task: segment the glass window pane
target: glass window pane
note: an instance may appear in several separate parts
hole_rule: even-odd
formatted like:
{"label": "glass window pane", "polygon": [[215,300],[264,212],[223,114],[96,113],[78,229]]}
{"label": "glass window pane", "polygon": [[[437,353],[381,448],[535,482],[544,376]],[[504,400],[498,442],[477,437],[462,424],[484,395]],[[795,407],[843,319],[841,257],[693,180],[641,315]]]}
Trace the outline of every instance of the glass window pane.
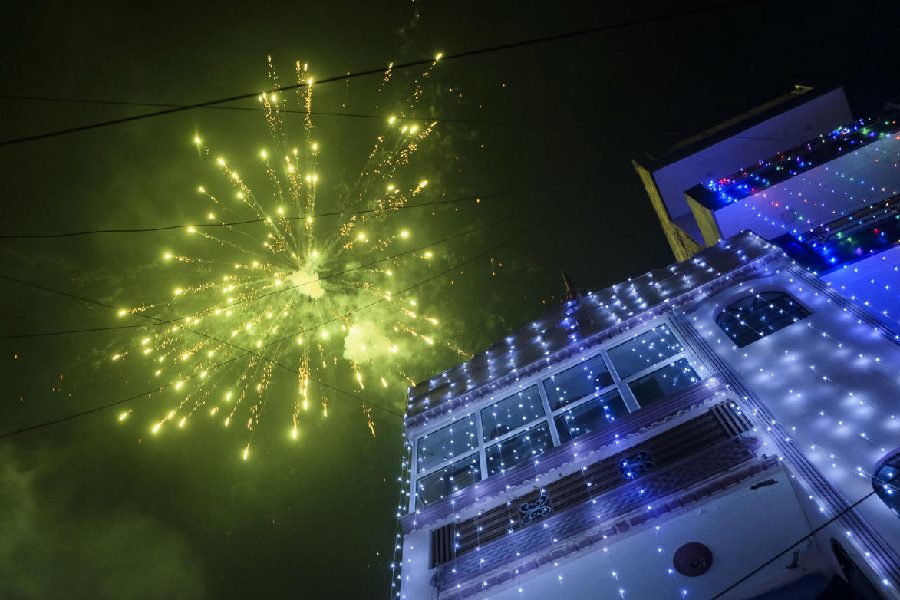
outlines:
{"label": "glass window pane", "polygon": [[637,379],[629,385],[639,405],[643,407],[689,387],[700,381],[699,377],[686,359],[679,359],[673,363]]}
{"label": "glass window pane", "polygon": [[416,507],[420,508],[441,500],[454,492],[465,488],[481,480],[479,460],[479,455],[476,453],[471,456],[450,465],[417,480]]}
{"label": "glass window pane", "polygon": [[491,440],[545,415],[543,406],[537,386],[533,386],[504,399],[482,410],[482,418],[483,432],[485,441]]}
{"label": "glass window pane", "polygon": [[571,368],[556,374],[549,378],[544,380],[544,386],[547,393],[551,410],[555,410],[612,384],[613,380],[606,367],[601,356],[597,355]]}
{"label": "glass window pane", "polygon": [[479,444],[476,435],[475,415],[472,414],[445,427],[424,436],[418,440],[417,449],[417,468],[420,472],[424,472],[456,456],[463,455],[476,448]]}
{"label": "glass window pane", "polygon": [[726,333],[738,347],[743,347],[812,314],[785,292],[770,291],[744,297],[730,305],[716,317],[716,322]]}
{"label": "glass window pane", "polygon": [[900,454],[895,454],[882,463],[884,465],[878,468],[871,482],[873,489],[881,500],[893,511],[900,517]]}
{"label": "glass window pane", "polygon": [[552,447],[553,445],[548,423],[546,421],[538,425],[486,448],[487,467],[489,476],[511,468],[541,454]]}
{"label": "glass window pane", "polygon": [[647,368],[683,351],[682,347],[675,336],[666,325],[661,325],[638,336],[610,350],[608,354],[620,378],[624,379],[637,372]]}
{"label": "glass window pane", "polygon": [[555,421],[561,444],[572,439],[599,429],[612,423],[618,418],[629,413],[617,391],[613,391],[600,397],[590,400],[555,417]]}

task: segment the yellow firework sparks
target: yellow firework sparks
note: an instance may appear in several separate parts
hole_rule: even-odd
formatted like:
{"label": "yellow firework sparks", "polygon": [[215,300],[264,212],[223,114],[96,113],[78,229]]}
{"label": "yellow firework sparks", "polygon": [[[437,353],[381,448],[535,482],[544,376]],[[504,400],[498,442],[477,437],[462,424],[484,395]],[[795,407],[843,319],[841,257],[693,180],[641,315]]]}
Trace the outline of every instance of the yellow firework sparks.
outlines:
{"label": "yellow firework sparks", "polygon": [[[399,294],[418,273],[426,273],[435,256],[434,249],[412,251],[415,231],[398,217],[402,208],[429,189],[425,173],[413,172],[410,160],[435,131],[435,122],[387,117],[355,182],[335,186],[322,168],[329,146],[318,139],[311,113],[315,83],[306,63],[296,63],[296,89],[282,90],[270,61],[271,89],[259,94],[270,136],[268,147],[253,150],[254,159],[233,160],[214,152],[199,133],[192,139],[199,152],[222,175],[219,181],[197,187],[201,203],[196,224],[185,228],[183,240],[158,250],[158,265],[169,277],[170,298],[119,309],[121,319],[140,313],[172,315],[140,335],[130,347],[118,349],[110,358],[115,361],[139,361],[148,367],[165,387],[165,407],[148,428],[157,436],[173,425],[184,430],[198,413],[229,427],[240,425],[252,434],[272,402],[288,403],[287,439],[302,439],[302,421],[315,413],[326,418],[332,388],[324,382],[353,385],[355,392],[372,389],[387,397],[400,397],[409,377],[401,371],[402,357],[431,352],[440,336],[438,319],[407,294]],[[416,80],[407,102],[396,110],[402,116],[424,97],[421,83],[438,61]],[[289,128],[284,117],[289,105],[305,113],[299,127]],[[374,437],[376,430],[370,407],[362,405],[363,421]],[[118,414],[119,422],[133,422],[131,410]],[[248,440],[239,452],[248,461],[252,450]],[[245,169],[252,174],[253,188],[241,172]]]}

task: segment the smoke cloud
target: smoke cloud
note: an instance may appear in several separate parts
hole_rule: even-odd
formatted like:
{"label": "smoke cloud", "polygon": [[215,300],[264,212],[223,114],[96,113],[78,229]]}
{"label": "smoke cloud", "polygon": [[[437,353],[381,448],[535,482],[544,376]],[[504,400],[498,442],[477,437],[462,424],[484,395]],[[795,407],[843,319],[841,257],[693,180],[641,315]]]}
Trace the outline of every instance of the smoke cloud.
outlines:
{"label": "smoke cloud", "polygon": [[66,597],[102,599],[111,598],[201,598],[207,595],[201,565],[193,556],[179,533],[145,514],[116,512],[105,518],[83,515],[64,498],[49,497],[41,493],[37,473],[23,468],[7,452],[0,450],[0,590],[0,597],[19,599],[58,597],[64,589]]}

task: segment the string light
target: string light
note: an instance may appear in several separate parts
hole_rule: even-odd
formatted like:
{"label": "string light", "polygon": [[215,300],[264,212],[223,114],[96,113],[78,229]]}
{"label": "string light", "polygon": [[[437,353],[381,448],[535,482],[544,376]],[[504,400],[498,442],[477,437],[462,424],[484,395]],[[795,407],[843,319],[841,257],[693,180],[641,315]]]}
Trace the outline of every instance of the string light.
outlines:
{"label": "string light", "polygon": [[[518,505],[510,500],[573,471],[542,466],[543,455],[565,449],[575,460],[573,466],[590,464],[596,455],[578,445],[585,434],[611,426],[622,415],[641,415],[640,379],[666,365],[680,365],[656,383],[683,376],[686,385],[711,389],[707,396],[730,402],[733,409],[751,419],[762,448],[778,457],[826,517],[840,510],[829,498],[833,487],[847,485],[842,471],[864,486],[870,485],[875,459],[890,450],[887,431],[858,426],[886,407],[875,391],[879,384],[857,376],[842,377],[829,360],[836,360],[841,369],[889,368],[897,361],[899,337],[758,237],[745,233],[687,261],[568,303],[461,366],[434,377],[411,393],[406,422],[409,439],[427,440],[427,461],[443,458],[436,468],[466,464],[466,479],[443,471],[443,492],[429,499],[427,488],[412,483],[440,473],[427,466],[410,477],[409,515],[403,520],[412,530],[437,524],[475,522],[476,547],[455,545],[466,553],[439,572],[436,581],[450,581],[464,598],[476,587],[483,593],[497,584],[497,560],[480,539],[487,511],[497,511],[506,497],[506,513],[518,507],[530,514],[553,507],[541,498]],[[755,389],[766,389],[787,373],[804,391],[828,404],[832,422],[786,425],[744,391],[742,380]],[[885,565],[872,550],[869,531],[853,524],[846,542],[860,551],[878,573]],[[505,559],[511,580],[531,568],[520,562],[538,548],[527,545]],[[645,458],[635,455],[619,463],[625,479],[639,485]],[[841,444],[804,449],[802,439],[829,431]],[[716,323],[715,318],[733,299],[754,299],[735,310],[732,324]],[[692,596],[665,561],[662,573],[680,598]],[[610,576],[619,595],[626,598],[630,586],[611,563]],[[592,417],[571,427],[576,407],[597,406]],[[728,336],[752,325],[754,333],[747,344],[737,344]],[[550,549],[563,542],[550,526],[529,525],[545,532]],[[838,386],[847,400],[834,403],[826,388]],[[672,551],[659,541],[652,549],[656,556],[670,556]],[[598,500],[580,467],[590,506]],[[782,410],[778,393],[765,393],[772,408]],[[645,513],[655,516],[658,505],[648,496]],[[768,296],[773,287],[787,290],[787,298]],[[526,530],[509,521],[507,537]],[[553,563],[554,580],[567,571]],[[813,339],[834,346],[829,350],[819,349]],[[891,414],[886,425],[895,423],[894,440],[900,425]],[[796,368],[805,364],[810,375],[798,375]],[[618,437],[607,442],[618,449],[622,440]],[[653,526],[658,540],[664,523]],[[718,382],[716,373],[725,373],[725,383]],[[498,453],[505,445],[513,448],[508,454]],[[470,573],[476,565],[484,574]]]}

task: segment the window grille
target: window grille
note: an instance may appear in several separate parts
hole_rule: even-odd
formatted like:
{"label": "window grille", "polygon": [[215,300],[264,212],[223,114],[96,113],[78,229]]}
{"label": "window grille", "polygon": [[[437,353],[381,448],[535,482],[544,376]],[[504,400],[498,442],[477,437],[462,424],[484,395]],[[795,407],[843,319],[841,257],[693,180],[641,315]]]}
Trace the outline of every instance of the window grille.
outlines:
{"label": "window grille", "polygon": [[432,568],[450,561],[455,557],[455,542],[456,528],[452,523],[431,531],[431,568]]}

